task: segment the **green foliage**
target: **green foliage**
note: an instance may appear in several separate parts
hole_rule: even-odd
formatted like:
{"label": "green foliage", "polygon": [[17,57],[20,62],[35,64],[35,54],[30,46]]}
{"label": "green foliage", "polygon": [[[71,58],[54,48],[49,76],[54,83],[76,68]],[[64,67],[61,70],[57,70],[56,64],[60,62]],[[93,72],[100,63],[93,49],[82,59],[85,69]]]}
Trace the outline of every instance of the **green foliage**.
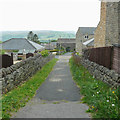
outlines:
{"label": "green foliage", "polygon": [[42,43],[38,40],[38,41],[35,42],[39,44],[40,44]]}
{"label": "green foliage", "polygon": [[56,55],[63,55],[68,52],[62,51],[61,53],[61,50],[59,54],[59,50]]}
{"label": "green foliage", "polygon": [[37,43],[40,44],[40,41],[37,39],[39,39],[37,34],[35,34],[31,31],[30,31],[27,36],[27,39]]}
{"label": "green foliage", "polygon": [[37,34],[36,34],[34,34],[33,39],[33,41],[37,43],[38,41],[39,43],[38,36]]}
{"label": "green foliage", "polygon": [[57,40],[51,40],[51,42],[57,42]]}
{"label": "green foliage", "polygon": [[0,54],[5,54],[5,50],[0,50]]}
{"label": "green foliage", "polygon": [[43,57],[47,57],[49,55],[48,50],[43,50],[42,52],[41,50],[41,54]]}
{"label": "green foliage", "polygon": [[114,89],[109,86],[103,82],[99,80],[97,80],[89,73],[87,69],[86,69],[81,65],[79,65],[75,64],[74,60],[72,57],[70,60],[71,73],[72,71],[73,78],[78,85],[79,85],[81,94],[85,96],[82,98],[82,102],[85,103],[87,103],[89,105],[89,109],[85,112],[91,112],[93,118],[111,118],[120,119],[120,100],[118,96],[120,96],[119,88],[114,88]]}
{"label": "green foliage", "polygon": [[20,86],[19,86],[13,90],[2,96],[2,117],[5,118],[10,118],[12,112],[16,112],[20,107],[24,107],[27,102],[35,95],[36,91],[44,81],[45,81],[49,74],[52,70],[53,67],[56,63],[57,59],[53,58],[55,59],[53,59],[44,66],[43,67],[43,68],[39,71],[30,79],[24,83]]}
{"label": "green foliage", "polygon": [[18,52],[20,50],[14,50],[11,52]]}
{"label": "green foliage", "polygon": [[27,39],[33,41],[34,33],[31,31],[30,31],[27,36]]}

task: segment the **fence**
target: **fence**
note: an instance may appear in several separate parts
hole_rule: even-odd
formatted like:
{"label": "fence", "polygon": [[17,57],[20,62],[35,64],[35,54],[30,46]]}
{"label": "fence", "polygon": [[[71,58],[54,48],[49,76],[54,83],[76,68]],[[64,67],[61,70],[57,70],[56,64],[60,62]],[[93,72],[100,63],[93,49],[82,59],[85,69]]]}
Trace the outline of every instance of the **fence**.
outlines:
{"label": "fence", "polygon": [[105,67],[109,69],[112,69],[119,73],[120,73],[120,67],[119,69],[120,61],[120,47],[116,46],[112,47],[105,47],[95,48],[87,49],[83,50],[83,55],[86,59],[90,59],[89,60],[94,62]]}
{"label": "fence", "polygon": [[11,66],[12,64],[13,66],[13,53],[11,53],[11,56],[10,56],[6,54],[0,55],[0,70],[2,68],[6,68]]}
{"label": "fence", "polygon": [[120,74],[120,47],[114,46],[113,51],[113,60],[112,69],[113,69]]}

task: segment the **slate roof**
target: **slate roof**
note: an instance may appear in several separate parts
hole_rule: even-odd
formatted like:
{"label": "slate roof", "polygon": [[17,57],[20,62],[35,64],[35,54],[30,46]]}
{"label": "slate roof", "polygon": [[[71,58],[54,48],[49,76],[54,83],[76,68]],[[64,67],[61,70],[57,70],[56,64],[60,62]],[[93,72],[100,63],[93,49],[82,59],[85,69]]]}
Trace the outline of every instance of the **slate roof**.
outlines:
{"label": "slate roof", "polygon": [[23,50],[19,50],[18,53],[34,53],[36,51],[34,50],[27,50],[21,49]]}
{"label": "slate roof", "polygon": [[11,39],[10,39],[6,41],[1,44],[0,45],[1,47],[2,45],[2,49],[9,50],[24,50],[22,49],[29,50],[39,50],[44,49],[44,47],[40,45],[25,38],[13,38]]}
{"label": "slate roof", "polygon": [[94,46],[94,38],[91,39],[83,43],[83,45],[88,46]]}
{"label": "slate roof", "polygon": [[57,43],[61,43],[59,42],[64,43],[76,43],[76,39],[74,38],[58,38]]}
{"label": "slate roof", "polygon": [[94,35],[94,30],[95,32],[96,27],[79,27],[78,31],[83,34]]}

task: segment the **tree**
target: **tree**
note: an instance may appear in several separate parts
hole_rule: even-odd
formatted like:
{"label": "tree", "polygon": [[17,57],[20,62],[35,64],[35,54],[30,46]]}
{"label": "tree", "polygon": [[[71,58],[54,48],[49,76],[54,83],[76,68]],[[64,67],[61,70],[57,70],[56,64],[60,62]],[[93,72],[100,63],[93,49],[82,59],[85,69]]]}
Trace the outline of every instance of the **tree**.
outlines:
{"label": "tree", "polygon": [[39,39],[37,34],[34,34],[33,39],[33,41],[39,44],[40,44],[40,41],[37,39]]}
{"label": "tree", "polygon": [[28,34],[27,39],[33,41],[34,34],[31,30]]}
{"label": "tree", "polygon": [[34,34],[33,39],[34,42],[37,42],[38,41],[38,37],[37,34]]}

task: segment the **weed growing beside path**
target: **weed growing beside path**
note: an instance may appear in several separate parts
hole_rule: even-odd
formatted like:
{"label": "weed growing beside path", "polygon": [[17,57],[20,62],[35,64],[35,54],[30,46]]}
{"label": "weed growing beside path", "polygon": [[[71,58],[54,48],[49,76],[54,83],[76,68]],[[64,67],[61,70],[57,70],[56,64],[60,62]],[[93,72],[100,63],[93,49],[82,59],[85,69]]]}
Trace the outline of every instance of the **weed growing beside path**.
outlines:
{"label": "weed growing beside path", "polygon": [[26,103],[27,102],[35,95],[36,91],[44,81],[45,81],[49,74],[52,70],[54,65],[56,64],[57,60],[55,57],[54,59],[53,59],[44,66],[43,67],[40,71],[39,71],[30,79],[20,86],[19,86],[13,90],[2,96],[2,117],[4,118],[8,118],[10,117],[12,112],[16,112],[20,107],[24,107]]}
{"label": "weed growing beside path", "polygon": [[87,112],[91,112],[93,118],[115,118],[116,120],[120,119],[120,100],[118,96],[120,96],[119,88],[115,89],[112,88],[106,84],[101,81],[97,80],[91,75],[90,74],[87,69],[85,69],[82,65],[78,65],[74,62],[73,58],[71,58],[69,63],[70,63],[71,70],[73,77],[73,78],[77,84],[78,84],[80,88],[80,92],[84,97],[82,99],[83,103],[87,103],[89,106],[89,110],[88,108]]}

